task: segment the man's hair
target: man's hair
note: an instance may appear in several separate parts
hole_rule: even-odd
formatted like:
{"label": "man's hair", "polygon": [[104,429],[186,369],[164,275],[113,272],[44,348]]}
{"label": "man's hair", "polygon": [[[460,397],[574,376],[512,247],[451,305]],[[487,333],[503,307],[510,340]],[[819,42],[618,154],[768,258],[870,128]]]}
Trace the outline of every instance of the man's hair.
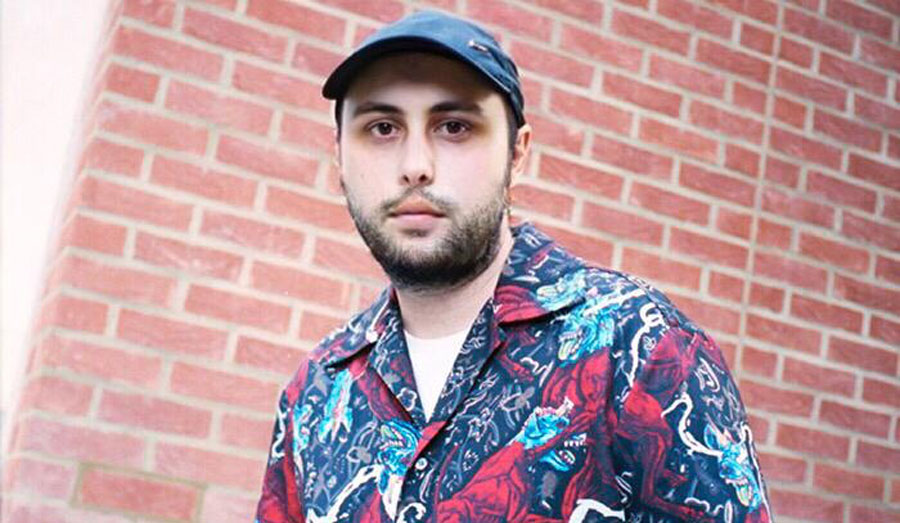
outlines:
{"label": "man's hair", "polygon": [[[508,155],[510,159],[514,156],[515,147],[518,131],[518,127],[514,113],[506,100],[504,100],[504,109],[508,132]],[[343,98],[338,98],[335,102],[335,112],[334,110],[337,132],[336,139],[340,142],[341,134],[341,125],[343,105]]]}

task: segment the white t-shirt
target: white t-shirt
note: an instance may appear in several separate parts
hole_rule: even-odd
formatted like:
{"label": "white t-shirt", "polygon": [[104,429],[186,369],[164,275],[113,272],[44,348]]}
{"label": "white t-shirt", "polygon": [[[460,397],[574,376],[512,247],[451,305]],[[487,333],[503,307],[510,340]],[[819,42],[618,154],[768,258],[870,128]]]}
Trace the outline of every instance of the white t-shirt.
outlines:
{"label": "white t-shirt", "polygon": [[419,338],[412,335],[404,329],[405,336],[419,397],[425,412],[426,419],[430,419],[457,356],[468,333],[468,329],[441,338]]}

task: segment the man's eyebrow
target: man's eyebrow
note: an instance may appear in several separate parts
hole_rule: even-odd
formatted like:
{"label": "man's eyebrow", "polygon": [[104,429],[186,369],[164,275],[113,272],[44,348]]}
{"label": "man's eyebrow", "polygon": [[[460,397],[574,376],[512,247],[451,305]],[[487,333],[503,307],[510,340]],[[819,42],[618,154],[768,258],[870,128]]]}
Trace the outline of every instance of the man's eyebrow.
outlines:
{"label": "man's eyebrow", "polygon": [[[455,111],[473,113],[479,115],[483,112],[481,106],[475,102],[453,101],[447,101],[436,104],[430,108],[429,112],[433,114],[438,113]],[[399,107],[389,104],[380,102],[364,102],[356,107],[353,112],[352,119],[367,113],[377,112],[375,113],[400,114],[403,112]]]}

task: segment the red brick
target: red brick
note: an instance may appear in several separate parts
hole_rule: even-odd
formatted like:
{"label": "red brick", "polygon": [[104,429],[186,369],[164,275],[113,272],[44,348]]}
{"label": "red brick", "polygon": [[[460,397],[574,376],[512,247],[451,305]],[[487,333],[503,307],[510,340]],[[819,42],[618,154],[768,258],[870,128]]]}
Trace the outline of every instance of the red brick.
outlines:
{"label": "red brick", "polygon": [[855,388],[855,375],[851,373],[797,360],[793,358],[785,358],[782,378],[785,383],[792,383],[829,393],[838,394],[852,398]]}
{"label": "red brick", "polygon": [[740,116],[736,114],[702,102],[694,101],[690,107],[690,119],[691,123],[708,130],[720,132],[724,134],[749,141],[757,144],[761,143],[763,135],[763,124],[755,120]]}
{"label": "red brick", "polygon": [[868,0],[868,3],[878,7],[885,11],[895,14],[900,15],[900,2],[897,0]]}
{"label": "red brick", "polygon": [[688,32],[675,30],[647,18],[641,17],[618,9],[613,11],[612,30],[617,34],[642,41],[683,55],[687,54],[690,36]]}
{"label": "red brick", "polygon": [[716,160],[717,142],[696,133],[678,128],[655,120],[647,119],[641,119],[639,136],[642,140],[676,150],[688,155],[712,162]]}
{"label": "red brick", "polygon": [[101,138],[93,138],[88,145],[83,153],[82,164],[84,168],[96,169],[112,173],[138,177],[144,155],[143,150],[107,141]]}
{"label": "red brick", "polygon": [[852,206],[869,212],[874,213],[877,200],[877,195],[875,191],[845,182],[816,171],[809,171],[807,178],[807,193],[820,195],[833,202],[839,204]]}
{"label": "red brick", "polygon": [[49,278],[52,283],[61,283],[126,300],[138,303],[166,306],[174,290],[175,283],[172,279],[140,271],[101,264],[87,259],[70,256],[61,260]]}
{"label": "red brick", "polygon": [[849,165],[847,171],[850,175],[860,179],[878,184],[895,190],[900,191],[900,167],[895,167],[854,153],[850,153],[849,158]]}
{"label": "red brick", "polygon": [[239,523],[246,519],[247,515],[255,513],[259,495],[250,495],[226,488],[219,488],[212,486],[206,489],[201,513],[199,521],[207,523]]}
{"label": "red brick", "polygon": [[126,309],[120,312],[116,337],[140,345],[173,352],[216,359],[223,359],[227,341],[227,333],[225,332]]}
{"label": "red brick", "polygon": [[230,10],[235,10],[237,2],[237,0],[197,0],[208,5],[215,6],[223,9]]}
{"label": "red brick", "polygon": [[865,272],[869,265],[869,254],[865,250],[851,247],[845,244],[829,240],[809,233],[800,232],[799,249],[801,253],[809,257],[855,272]]}
{"label": "red brick", "polygon": [[339,64],[342,61],[343,55],[329,51],[313,45],[300,42],[294,47],[291,63],[292,67],[297,69],[324,77],[330,74]]}
{"label": "red brick", "polygon": [[598,161],[619,167],[626,170],[655,177],[655,178],[666,179],[670,177],[673,163],[671,157],[659,155],[637,147],[632,146],[622,142],[595,135],[593,139],[592,157]]}
{"label": "red brick", "polygon": [[725,166],[730,169],[743,173],[753,178],[757,178],[759,174],[760,156],[758,152],[732,144],[725,144]]}
{"label": "red brick", "polygon": [[892,18],[874,11],[864,8],[856,4],[843,0],[829,0],[826,11],[826,15],[845,25],[848,25],[873,34],[887,40],[892,39]]}
{"label": "red brick", "polygon": [[720,174],[686,163],[682,163],[679,178],[681,185],[710,195],[716,198],[721,198],[748,207],[752,207],[755,196],[756,189],[754,185],[741,181],[732,177]]}
{"label": "red brick", "polygon": [[[798,416],[808,416],[812,413],[813,396],[809,394],[777,388],[747,380],[741,380],[739,387],[743,399],[748,407],[766,411]],[[786,446],[781,443],[779,439],[779,446]],[[781,430],[779,430],[779,438],[781,438]]]}
{"label": "red brick", "polygon": [[151,173],[151,181],[157,184],[177,189],[204,197],[209,199],[216,200],[236,206],[248,207],[252,206],[255,196],[257,185],[256,181],[216,171],[208,170],[201,167],[159,156],[155,156]]}
{"label": "red brick", "polygon": [[238,340],[234,361],[238,363],[264,369],[286,375],[294,371],[307,356],[306,352],[296,347],[272,343],[262,340],[241,336]]}
{"label": "red brick", "polygon": [[785,292],[782,288],[769,286],[754,282],[751,285],[749,299],[750,304],[756,306],[768,309],[776,312],[780,312],[784,305],[784,300]]}
{"label": "red brick", "polygon": [[344,18],[308,8],[285,0],[251,0],[246,8],[248,16],[273,24],[280,25],[296,31],[300,34],[337,44],[342,44],[347,24]]}
{"label": "red brick", "polygon": [[870,334],[877,339],[890,343],[900,344],[900,323],[894,322],[885,318],[877,316],[873,316],[871,319]]}
{"label": "red brick", "polygon": [[761,84],[767,84],[770,72],[770,64],[766,60],[760,59],[750,54],[732,49],[706,39],[700,39],[697,48],[697,60],[711,66],[746,78]]}
{"label": "red brick", "polygon": [[805,126],[807,110],[805,105],[793,101],[783,97],[776,96],[773,114],[776,119],[802,130]]}
{"label": "red brick", "polygon": [[746,331],[749,336],[772,344],[781,347],[795,350],[809,354],[820,354],[821,334],[816,330],[808,329],[749,313],[747,320]]}
{"label": "red brick", "polygon": [[889,196],[885,195],[884,198],[885,203],[883,208],[882,215],[886,218],[895,221],[900,221],[900,198],[893,198]]}
{"label": "red brick", "polygon": [[[6,458],[4,465],[4,491],[7,495],[13,493],[32,494],[44,499],[68,499],[73,491],[76,475],[76,470],[74,466],[48,462],[40,461],[26,457],[17,457],[12,459]],[[8,515],[5,511],[4,516]],[[9,498],[4,501],[8,502]]]}
{"label": "red brick", "polygon": [[269,187],[265,207],[266,211],[272,214],[323,228],[346,232],[354,232],[355,228],[346,210],[343,205],[330,202],[274,187]]}
{"label": "red brick", "polygon": [[603,78],[603,92],[610,96],[621,99],[646,108],[655,111],[675,117],[679,114],[682,96],[676,93],[662,89],[619,75],[606,72]]}
{"label": "red brick", "polygon": [[848,212],[844,212],[841,233],[847,237],[852,239],[877,245],[893,251],[900,250],[900,227],[881,223],[858,216]]}
{"label": "red brick", "polygon": [[857,333],[861,333],[862,325],[862,313],[857,311],[836,305],[828,304],[809,298],[794,294],[791,305],[791,314],[796,317],[824,325]]}
{"label": "red brick", "polygon": [[237,60],[231,82],[236,88],[242,91],[261,96],[296,107],[327,111],[329,106],[327,100],[321,98],[318,85],[302,79],[254,66]]}
{"label": "red brick", "polygon": [[123,253],[124,245],[127,232],[124,226],[108,223],[85,216],[77,214],[62,229],[58,243],[60,249],[68,246],[82,248],[108,254],[119,255]]}
{"label": "red brick", "polygon": [[787,491],[776,488],[770,488],[768,492],[772,506],[777,508],[779,515],[807,520],[829,523],[844,523],[844,506],[843,501],[837,501],[831,498],[823,498],[798,492]]}
{"label": "red brick", "polygon": [[[610,266],[612,262],[613,247],[612,243],[581,232],[573,232],[569,230],[557,227],[538,221],[537,224],[541,229],[557,240],[569,250],[576,255],[599,266]],[[301,323],[301,330],[304,328]]]}
{"label": "red brick", "polygon": [[851,507],[850,520],[853,523],[880,523],[888,521],[900,521],[900,512],[889,510],[879,510],[871,507],[855,505]]}
{"label": "red brick", "polygon": [[559,123],[543,116],[535,114],[529,114],[527,117],[529,124],[533,127],[535,136],[541,136],[541,143],[545,146],[555,147],[570,153],[576,154],[581,151],[584,138],[584,131],[581,130],[581,126],[567,123]]}
{"label": "red brick", "polygon": [[313,263],[321,267],[345,273],[369,278],[383,284],[387,283],[386,277],[382,269],[372,257],[368,249],[331,240],[320,236],[316,241],[313,259]]}
{"label": "red brick", "polygon": [[788,61],[805,68],[809,68],[812,63],[813,51],[811,47],[789,38],[782,36],[778,56]]}
{"label": "red brick", "polygon": [[92,177],[87,177],[81,180],[73,199],[76,204],[86,206],[93,209],[123,216],[137,220],[151,223],[155,225],[182,230],[186,230],[191,220],[192,210],[190,205],[178,202],[129,187],[111,183]]}
{"label": "red brick", "polygon": [[755,437],[755,441],[759,444],[765,443],[769,439],[770,427],[770,423],[768,419],[748,413],[748,422],[751,428],[752,433]]}
{"label": "red brick", "polygon": [[173,366],[170,382],[170,390],[176,393],[220,403],[252,409],[262,412],[271,412],[275,405],[280,387],[278,383],[260,380],[233,373],[226,372],[181,362],[176,362]]}
{"label": "red brick", "polygon": [[551,92],[550,105],[551,109],[555,114],[564,115],[600,128],[607,129],[622,134],[628,134],[631,128],[632,113],[595,100],[565,92],[554,88]]}
{"label": "red brick", "polygon": [[699,267],[646,252],[626,247],[622,255],[622,270],[655,281],[670,283],[682,287],[694,289],[699,289],[701,272]]}
{"label": "red brick", "polygon": [[887,438],[891,424],[891,416],[830,401],[824,400],[821,405],[819,415],[821,421],[856,432],[867,434],[878,437]]}
{"label": "red brick", "polygon": [[[643,52],[640,47],[631,45],[594,32],[590,32],[574,26],[563,24],[561,37],[560,48],[578,55],[626,69],[635,73],[639,71]],[[554,5],[565,6],[580,6],[601,5],[588,2],[565,4],[554,2]]]}
{"label": "red brick", "polygon": [[254,490],[261,484],[263,469],[258,466],[258,460],[235,456],[213,451],[166,443],[158,443],[156,450],[156,458],[153,470],[157,473],[187,479],[204,483],[210,483],[235,487],[246,490]]}
{"label": "red brick", "polygon": [[201,154],[205,151],[208,133],[204,128],[187,124],[149,112],[113,104],[109,102],[102,102],[97,111],[97,117],[100,128],[106,131],[119,134],[146,143],[173,150],[197,154]]}
{"label": "red brick", "polygon": [[872,468],[889,471],[895,474],[900,472],[900,450],[886,447],[860,440],[858,445],[857,452],[856,463]]}
{"label": "red brick", "polygon": [[818,12],[820,3],[820,0],[786,0],[789,2],[804,8],[810,11],[814,12]]}
{"label": "red brick", "polygon": [[189,273],[234,281],[238,278],[243,259],[236,255],[179,241],[139,232],[137,236],[135,251],[136,258],[152,264],[175,269]]}
{"label": "red brick", "polygon": [[520,70],[532,71],[538,74],[584,87],[590,87],[594,74],[594,67],[579,60],[573,59],[552,50],[538,47],[516,40],[510,48],[510,53],[514,58]]}
{"label": "red brick", "polygon": [[263,146],[228,136],[222,136],[218,145],[216,158],[220,161],[266,175],[299,183],[305,185],[310,185],[314,183],[318,166],[318,161],[312,158],[286,152],[277,148]]}
{"label": "red brick", "polygon": [[753,218],[748,214],[733,211],[723,207],[719,207],[716,218],[716,226],[717,230],[729,235],[744,239],[749,239],[751,235],[751,230]]}
{"label": "red brick", "polygon": [[776,440],[777,445],[800,453],[830,458],[843,461],[847,459],[849,451],[849,438],[832,434],[809,428],[780,423]]}
{"label": "red brick", "polygon": [[83,473],[80,485],[80,500],[84,505],[101,507],[157,517],[175,519],[185,521],[192,519],[198,504],[199,493],[198,488],[146,476],[137,476],[92,468]]}
{"label": "red brick", "polygon": [[41,341],[38,351],[36,367],[56,368],[65,369],[76,374],[91,376],[109,383],[123,383],[151,388],[157,382],[161,369],[161,358],[142,355],[54,336]]}
{"label": "red brick", "polygon": [[765,91],[753,88],[740,82],[734,82],[733,87],[733,101],[735,105],[758,113],[762,115],[766,113],[766,106],[767,94]]}
{"label": "red brick", "polygon": [[713,296],[736,302],[741,302],[743,293],[744,283],[743,279],[739,278],[715,271],[710,271],[709,275],[708,292]]}
{"label": "red brick", "polygon": [[128,26],[120,26],[115,34],[112,50],[114,54],[125,55],[160,67],[214,81],[218,79],[223,67],[223,60],[220,55],[202,50],[195,47],[150,34]]}
{"label": "red brick", "polygon": [[781,217],[791,219],[830,229],[833,225],[834,219],[834,209],[826,205],[798,197],[791,196],[784,192],[770,188],[763,190],[762,209]]}
{"label": "red brick", "polygon": [[346,318],[342,317],[321,314],[311,311],[303,311],[301,315],[300,331],[299,338],[318,342],[327,335],[346,322]]}
{"label": "red brick", "polygon": [[798,10],[789,8],[785,10],[783,23],[786,30],[818,43],[831,47],[849,55],[852,51],[854,38],[852,34],[839,26],[804,13]]}
{"label": "red brick", "polygon": [[491,0],[472,0],[466,3],[466,14],[473,20],[500,27],[514,33],[523,34],[539,40],[549,41],[554,19],[524,10],[517,6],[513,6],[506,2]]}
{"label": "red brick", "polygon": [[783,257],[775,254],[756,252],[754,256],[754,273],[785,282],[795,286],[824,293],[827,285],[827,270],[817,268],[808,264]]}
{"label": "red brick", "polygon": [[166,96],[166,107],[175,111],[189,114],[226,127],[231,127],[249,132],[260,134],[267,134],[273,111],[268,108],[236,98],[219,95],[211,91],[181,82],[173,81],[168,88]]}
{"label": "red brick", "polygon": [[823,52],[820,57],[819,68],[819,73],[844,84],[863,89],[882,98],[886,93],[887,85],[887,76],[882,73],[878,72],[852,61],[846,60],[832,54]]}
{"label": "red brick", "polygon": [[799,180],[799,166],[769,156],[766,160],[765,171],[765,179],[792,188],[796,188]]}
{"label": "red brick", "polygon": [[299,231],[271,224],[207,210],[204,213],[200,231],[203,234],[251,248],[273,253],[292,258],[298,258],[305,243],[305,234]]}
{"label": "red brick", "polygon": [[747,264],[748,252],[745,247],[716,239],[700,234],[677,228],[672,228],[669,246],[673,251],[698,259],[739,269],[743,269]]}
{"label": "red brick", "polygon": [[[599,24],[603,18],[603,5],[596,2],[559,2],[556,0],[531,0],[531,3],[538,5],[546,9],[553,10],[572,17],[584,22],[594,23]],[[642,0],[637,0],[636,4],[646,3]]]}
{"label": "red brick", "polygon": [[634,183],[631,188],[628,203],[653,212],[674,217],[680,220],[692,222],[703,225],[708,223],[710,209],[708,204],[688,197],[650,185],[639,183]]}
{"label": "red brick", "polygon": [[18,407],[22,411],[37,410],[59,414],[78,416],[83,416],[87,414],[93,395],[93,387],[54,376],[37,376],[28,380],[22,391],[22,395]]}
{"label": "red brick", "polygon": [[151,430],[201,438],[205,438],[209,433],[212,416],[210,411],[184,405],[163,399],[151,397],[141,394],[128,394],[105,390],[101,399],[97,416],[101,420],[130,427],[138,427]]}
{"label": "red brick", "polygon": [[662,225],[658,222],[646,219],[638,215],[619,211],[590,203],[585,202],[582,213],[581,222],[584,226],[630,240],[659,245],[662,240]]}
{"label": "red brick", "polygon": [[620,197],[624,183],[623,177],[571,161],[546,153],[541,153],[539,159],[539,177],[546,180],[570,186],[577,189],[590,192],[604,197],[616,200]]}
{"label": "red brick", "polygon": [[211,43],[217,45],[258,56],[262,58],[281,63],[285,54],[287,46],[286,38],[211,14],[193,9],[187,9],[184,15],[182,31],[186,34]]}
{"label": "red brick", "polygon": [[367,2],[356,0],[321,0],[320,3],[329,5],[342,10],[351,12],[383,22],[390,22],[402,17],[404,10],[404,6],[400,1],[390,0],[382,0],[378,2]]}
{"label": "red brick", "polygon": [[894,48],[877,41],[866,38],[861,38],[860,53],[862,60],[877,66],[897,72],[900,72],[900,51]]}
{"label": "red brick", "polygon": [[833,108],[841,111],[845,110],[847,99],[847,90],[843,88],[779,66],[777,71],[776,82],[776,87],[806,99],[811,100],[821,105]]}
{"label": "red brick", "polygon": [[900,283],[900,260],[896,260],[882,256],[879,256],[876,263],[875,272],[877,278],[896,283]]}
{"label": "red brick", "polygon": [[774,377],[777,363],[777,354],[770,352],[757,349],[749,346],[745,346],[743,352],[741,363],[741,370],[752,373],[770,377]]}
{"label": "red brick", "polygon": [[[685,314],[707,329],[733,335],[738,333],[740,322],[740,313],[730,308],[711,303],[707,300],[694,299],[681,295],[671,294],[672,299]],[[730,367],[734,365],[734,355],[728,358]]]}
{"label": "red brick", "polygon": [[733,19],[725,16],[713,10],[696,5],[684,0],[659,0],[657,4],[657,12],[665,17],[710,33],[725,39],[730,39],[732,32]]}
{"label": "red brick", "polygon": [[746,15],[763,22],[772,25],[775,23],[778,9],[776,3],[765,0],[760,0],[752,2],[748,2],[741,0],[709,0],[710,4],[721,6],[727,9]]}
{"label": "red brick", "polygon": [[321,151],[330,149],[333,145],[333,135],[331,127],[305,118],[300,118],[289,115],[285,115],[282,120],[282,124],[280,132],[280,139],[286,142],[295,144],[307,148]]}
{"label": "red brick", "polygon": [[275,332],[282,333],[287,330],[291,313],[290,307],[207,287],[192,285],[189,291],[185,305],[186,311],[223,320]]}
{"label": "red brick", "polygon": [[15,445],[17,449],[39,453],[43,456],[92,461],[115,465],[139,467],[143,462],[145,443],[138,438],[124,433],[104,431],[37,418],[19,419],[20,426]]}
{"label": "red brick", "polygon": [[771,54],[774,48],[775,37],[774,33],[749,24],[744,21],[741,25],[741,36],[740,41],[741,45],[767,55]]}
{"label": "red brick", "polygon": [[251,285],[256,289],[281,295],[339,308],[347,307],[349,303],[350,293],[349,285],[339,281],[317,275],[290,267],[284,267],[258,261],[253,264],[251,276]]}
{"label": "red brick", "polygon": [[868,345],[847,340],[832,336],[829,343],[828,358],[833,361],[867,370],[882,373],[892,377],[897,373],[899,354],[895,352]]}
{"label": "red brick", "polygon": [[824,134],[842,142],[875,152],[880,152],[882,132],[857,123],[853,120],[845,119],[816,109],[813,125],[815,131]]}
{"label": "red brick", "polygon": [[885,104],[874,101],[858,95],[854,95],[854,113],[856,117],[886,128],[892,130],[900,129],[900,110]]}
{"label": "red brick", "polygon": [[900,407],[900,386],[894,383],[881,381],[875,379],[865,378],[863,388],[863,399],[869,402],[887,405],[894,407]]}
{"label": "red brick", "polygon": [[[766,452],[759,452],[760,467],[763,474],[767,481],[791,482],[798,483],[803,482],[806,476],[807,465],[805,460],[801,459],[773,454]],[[780,514],[780,507],[777,507]]]}
{"label": "red brick", "polygon": [[813,485],[817,488],[830,492],[851,496],[855,499],[864,498],[874,498],[880,500],[883,494],[885,485],[884,478],[860,473],[822,463],[816,463],[813,476]]}
{"label": "red brick", "polygon": [[669,60],[654,54],[650,60],[650,77],[658,81],[668,83],[701,94],[718,98],[722,98],[724,94],[725,84],[724,78],[717,74],[708,72],[692,66]]}
{"label": "red brick", "polygon": [[111,63],[106,70],[103,82],[105,90],[121,94],[133,98],[147,102],[152,102],[155,98],[159,83],[159,76],[155,74],[142,71],[122,66],[115,63]]}
{"label": "red brick", "polygon": [[226,413],[222,418],[220,440],[226,444],[238,447],[263,451],[269,450],[273,428],[271,420],[267,419],[264,421],[239,415]]}
{"label": "red brick", "polygon": [[124,4],[123,15],[134,18],[156,25],[163,27],[171,27],[174,17],[175,6],[173,0],[127,0]]}

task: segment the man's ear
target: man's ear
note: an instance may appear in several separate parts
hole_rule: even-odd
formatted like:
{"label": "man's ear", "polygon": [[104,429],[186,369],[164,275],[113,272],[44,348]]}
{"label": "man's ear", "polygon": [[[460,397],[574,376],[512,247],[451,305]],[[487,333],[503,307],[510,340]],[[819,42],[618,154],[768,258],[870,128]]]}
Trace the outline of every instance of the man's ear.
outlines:
{"label": "man's ear", "polygon": [[517,135],[513,152],[512,163],[512,178],[517,178],[523,174],[527,164],[527,160],[530,153],[532,134],[532,128],[526,123],[517,129]]}

